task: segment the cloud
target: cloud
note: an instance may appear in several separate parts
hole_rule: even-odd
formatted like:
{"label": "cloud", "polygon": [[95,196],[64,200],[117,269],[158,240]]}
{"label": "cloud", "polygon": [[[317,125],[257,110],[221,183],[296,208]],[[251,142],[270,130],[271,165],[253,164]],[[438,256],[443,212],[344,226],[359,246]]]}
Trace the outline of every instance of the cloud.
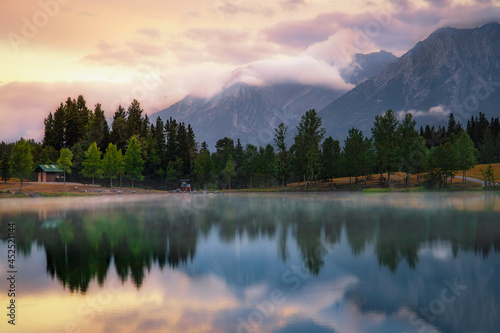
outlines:
{"label": "cloud", "polygon": [[[240,30],[208,29],[189,29],[179,36],[177,40],[167,43],[168,49],[175,50],[175,56],[181,64],[191,63],[210,62],[229,64],[240,66],[240,65],[268,57],[274,50],[271,44],[246,31]],[[186,37],[190,42],[185,42]]]}
{"label": "cloud", "polygon": [[136,32],[140,34],[148,37],[158,39],[156,38],[161,38],[161,34],[159,30],[152,28],[140,28],[142,29],[137,29]]}
{"label": "cloud", "polygon": [[243,66],[234,71],[232,79],[233,82],[243,82],[255,85],[264,85],[278,83],[286,83],[291,82],[304,84],[325,86],[340,90],[347,90],[354,87],[344,82],[336,68],[314,58],[309,56],[303,56],[301,57],[295,57],[263,60],[254,62],[245,66]]}
{"label": "cloud", "polygon": [[306,20],[297,20],[281,22],[269,28],[263,30],[263,32],[269,41],[294,48],[303,49],[312,44],[326,40],[331,35],[339,28],[339,26],[336,20],[338,18],[338,14],[334,13],[328,14],[320,15],[312,19]]}
{"label": "cloud", "polygon": [[282,7],[288,10],[293,10],[297,8],[298,7],[305,6],[306,4],[305,0],[283,0],[281,3]]}
{"label": "cloud", "polygon": [[451,112],[451,111],[447,109],[442,105],[439,105],[432,107],[425,111],[426,110],[410,110],[404,111],[406,110],[399,111],[396,113],[398,118],[401,120],[404,119],[405,115],[409,113],[413,115],[413,117],[430,117],[428,116],[435,117],[441,119],[442,119],[448,116]]}

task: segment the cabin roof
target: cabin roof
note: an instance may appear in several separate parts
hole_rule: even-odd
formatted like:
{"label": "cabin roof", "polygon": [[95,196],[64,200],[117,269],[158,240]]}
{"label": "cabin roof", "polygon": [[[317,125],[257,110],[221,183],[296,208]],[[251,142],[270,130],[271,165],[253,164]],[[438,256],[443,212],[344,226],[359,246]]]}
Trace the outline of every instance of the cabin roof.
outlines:
{"label": "cabin roof", "polygon": [[61,172],[57,164],[40,164],[36,167],[35,172],[36,172],[40,169],[44,172],[48,173],[53,172],[57,172],[57,173]]}

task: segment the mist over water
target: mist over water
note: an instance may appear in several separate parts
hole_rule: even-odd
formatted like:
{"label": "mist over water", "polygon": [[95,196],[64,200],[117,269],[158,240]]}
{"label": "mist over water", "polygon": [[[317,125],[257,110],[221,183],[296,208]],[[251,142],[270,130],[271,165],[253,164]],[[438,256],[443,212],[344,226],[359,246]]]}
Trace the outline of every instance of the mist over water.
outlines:
{"label": "mist over water", "polygon": [[[382,332],[386,333],[417,332],[497,332],[500,324],[497,302],[500,298],[500,196],[493,193],[436,193],[378,194],[350,193],[316,194],[251,194],[183,195],[0,200],[0,232],[5,238],[8,222],[15,221],[18,271],[18,317],[15,332],[60,332]],[[7,253],[7,240],[0,241],[0,253]],[[6,273],[6,258],[1,258],[0,272]],[[10,330],[5,320],[0,323],[1,332]],[[7,294],[1,293],[0,304],[8,302]]]}

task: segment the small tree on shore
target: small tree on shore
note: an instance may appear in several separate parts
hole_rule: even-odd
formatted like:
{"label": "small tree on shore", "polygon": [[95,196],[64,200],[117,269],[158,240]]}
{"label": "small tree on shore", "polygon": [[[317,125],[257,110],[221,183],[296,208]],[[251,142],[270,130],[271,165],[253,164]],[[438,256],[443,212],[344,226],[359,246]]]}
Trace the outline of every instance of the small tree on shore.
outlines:
{"label": "small tree on shore", "polygon": [[72,162],[73,156],[72,152],[67,148],[62,148],[60,152],[60,156],[58,160],[57,161],[59,169],[63,171],[64,182],[64,186],[66,182],[66,173],[71,173],[71,168],[73,164]]}
{"label": "small tree on shore", "polygon": [[20,191],[22,191],[23,180],[28,177],[33,171],[33,157],[31,151],[31,147],[30,142],[22,138],[16,142],[12,148],[12,153],[10,159],[11,174],[15,177],[20,178]]}
{"label": "small tree on shore", "polygon": [[103,158],[103,176],[110,179],[110,187],[113,187],[112,183],[113,179],[116,179],[119,174],[123,159],[123,154],[122,156],[121,150],[118,150],[116,144],[109,143]]}
{"label": "small tree on shore", "polygon": [[101,156],[102,154],[96,143],[94,142],[85,153],[85,158],[82,164],[83,168],[82,169],[82,175],[85,177],[92,177],[92,186],[94,186],[95,177],[101,177],[102,173],[102,163]]}
{"label": "small tree on shore", "polygon": [[235,176],[236,176],[235,165],[232,155],[229,155],[228,159],[227,160],[226,165],[222,172],[227,180],[229,184],[229,190],[231,190],[231,178]]}
{"label": "small tree on shore", "polygon": [[144,160],[142,159],[141,148],[139,141],[136,136],[132,136],[128,141],[128,145],[126,153],[124,157],[125,169],[125,173],[132,182],[132,190],[134,187],[134,180],[141,180],[145,178],[142,174],[144,167]]}
{"label": "small tree on shore", "polygon": [[484,186],[486,187],[491,186],[495,186],[495,176],[493,168],[491,164],[490,165],[489,163],[487,168],[483,170],[483,169],[480,170],[482,174],[484,182]]}

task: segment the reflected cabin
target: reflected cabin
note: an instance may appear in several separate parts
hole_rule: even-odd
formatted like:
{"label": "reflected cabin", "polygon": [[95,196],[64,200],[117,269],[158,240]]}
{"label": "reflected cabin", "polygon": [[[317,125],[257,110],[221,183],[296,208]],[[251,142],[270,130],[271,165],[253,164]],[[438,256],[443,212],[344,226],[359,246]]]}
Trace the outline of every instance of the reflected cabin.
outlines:
{"label": "reflected cabin", "polygon": [[61,172],[56,164],[41,164],[37,166],[37,168],[33,171],[37,173],[38,177],[38,182],[54,182],[59,180],[61,173]]}

